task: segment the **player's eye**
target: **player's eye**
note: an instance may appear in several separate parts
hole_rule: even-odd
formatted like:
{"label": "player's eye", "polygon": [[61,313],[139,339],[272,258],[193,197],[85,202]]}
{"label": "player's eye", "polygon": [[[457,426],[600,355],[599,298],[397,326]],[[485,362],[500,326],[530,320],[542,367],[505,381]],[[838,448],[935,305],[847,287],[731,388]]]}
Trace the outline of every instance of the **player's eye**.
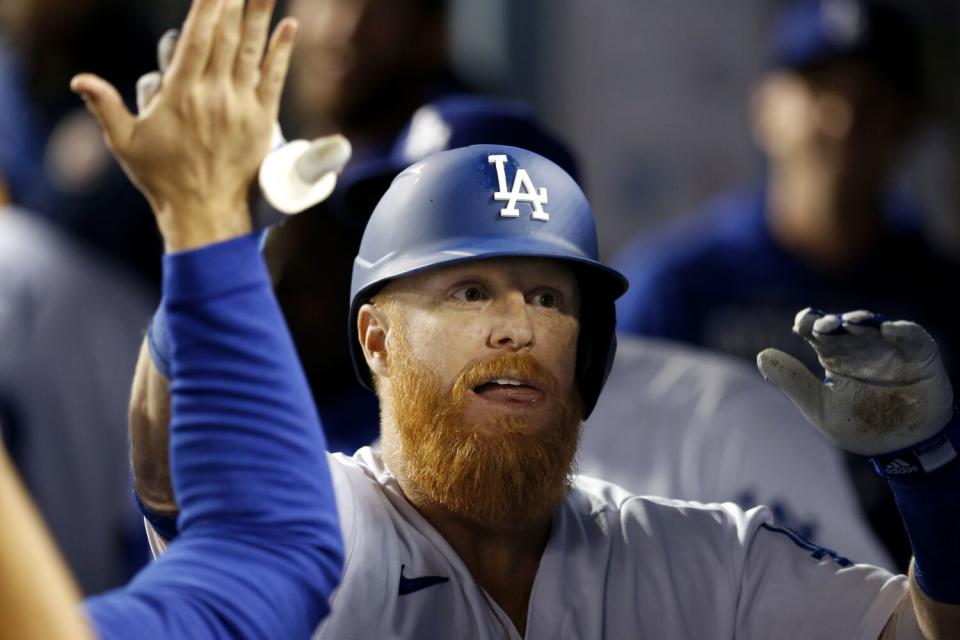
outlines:
{"label": "player's eye", "polygon": [[539,306],[550,309],[555,309],[559,307],[561,302],[560,296],[558,293],[551,291],[537,291],[530,298],[530,303]]}
{"label": "player's eye", "polygon": [[477,302],[487,299],[487,295],[484,289],[478,285],[465,285],[455,290],[452,295],[456,299],[465,302]]}

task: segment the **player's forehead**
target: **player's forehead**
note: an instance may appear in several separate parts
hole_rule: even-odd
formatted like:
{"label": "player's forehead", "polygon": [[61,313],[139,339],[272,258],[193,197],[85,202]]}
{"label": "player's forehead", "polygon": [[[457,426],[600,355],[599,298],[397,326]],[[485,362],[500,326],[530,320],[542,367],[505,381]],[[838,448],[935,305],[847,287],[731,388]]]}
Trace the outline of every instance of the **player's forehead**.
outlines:
{"label": "player's forehead", "polygon": [[400,278],[392,282],[386,287],[384,291],[428,292],[461,282],[472,281],[493,286],[515,287],[522,290],[527,290],[539,287],[550,287],[572,295],[578,295],[579,289],[573,267],[564,260],[537,257],[509,256],[455,263],[436,267]]}

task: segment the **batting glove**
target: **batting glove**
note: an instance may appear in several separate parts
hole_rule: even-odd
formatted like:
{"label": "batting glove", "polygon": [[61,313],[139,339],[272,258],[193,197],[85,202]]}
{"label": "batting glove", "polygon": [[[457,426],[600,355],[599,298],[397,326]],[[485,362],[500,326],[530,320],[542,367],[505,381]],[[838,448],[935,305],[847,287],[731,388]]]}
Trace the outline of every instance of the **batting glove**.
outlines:
{"label": "batting glove", "polygon": [[829,316],[808,307],[796,315],[793,330],[812,346],[826,372],[826,379],[822,382],[794,357],[774,349],[766,349],[758,355],[757,364],[763,376],[777,385],[824,436],[839,447],[858,454],[872,456],[913,446],[939,433],[951,419],[953,412],[953,392],[935,342],[922,327],[910,321],[891,321],[867,311],[857,311]]}

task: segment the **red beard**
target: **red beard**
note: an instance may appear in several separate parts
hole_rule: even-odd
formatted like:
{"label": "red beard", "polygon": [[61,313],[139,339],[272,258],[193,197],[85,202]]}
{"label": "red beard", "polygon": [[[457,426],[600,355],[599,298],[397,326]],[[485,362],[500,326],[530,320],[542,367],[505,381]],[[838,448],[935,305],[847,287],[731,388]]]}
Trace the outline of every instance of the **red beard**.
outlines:
{"label": "red beard", "polygon": [[[579,444],[582,402],[575,389],[559,402],[558,385],[554,376],[529,354],[506,353],[494,359],[470,365],[463,370],[449,392],[442,391],[439,376],[428,367],[414,360],[402,334],[391,357],[390,386],[396,424],[400,462],[405,478],[422,496],[456,514],[486,526],[503,527],[521,526],[550,512],[564,497],[569,488],[576,450]],[[464,422],[466,395],[478,384],[500,377],[529,379],[556,403],[547,429],[532,424],[529,416],[522,414],[492,416],[488,425],[469,425]]]}

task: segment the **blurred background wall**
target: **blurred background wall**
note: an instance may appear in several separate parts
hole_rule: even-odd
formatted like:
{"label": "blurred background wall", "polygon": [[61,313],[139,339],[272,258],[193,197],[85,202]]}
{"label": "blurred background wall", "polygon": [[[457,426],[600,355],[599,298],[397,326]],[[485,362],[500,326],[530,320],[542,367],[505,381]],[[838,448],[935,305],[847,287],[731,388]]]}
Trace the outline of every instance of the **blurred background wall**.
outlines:
{"label": "blurred background wall", "polygon": [[[779,0],[640,0],[521,0],[451,0],[454,62],[458,71],[476,87],[530,100],[549,126],[570,142],[582,162],[586,188],[600,220],[601,252],[608,257],[630,237],[692,211],[718,192],[738,187],[755,179],[763,164],[752,142],[749,120],[749,93],[767,60],[767,30]],[[960,59],[960,4],[953,0],[891,0],[915,14],[922,25],[929,96],[928,114],[904,162],[903,181],[922,199],[932,239],[952,252],[960,252]],[[182,0],[147,5],[157,22],[174,24],[188,4]]]}
{"label": "blurred background wall", "polygon": [[[777,4],[774,0],[674,0],[670,2],[626,0],[526,0],[522,2],[454,0],[454,34],[457,65],[464,75],[484,86],[532,100],[548,124],[570,141],[583,163],[587,190],[600,220],[601,250],[608,257],[630,236],[697,209],[710,196],[754,180],[763,166],[750,137],[749,92],[767,61],[767,29]],[[958,41],[960,34],[960,5],[953,0],[923,0],[899,3],[916,14],[924,30],[930,111],[904,164],[904,177],[923,201],[931,236],[956,251],[960,218],[956,186],[960,180],[957,164],[960,95]]]}

